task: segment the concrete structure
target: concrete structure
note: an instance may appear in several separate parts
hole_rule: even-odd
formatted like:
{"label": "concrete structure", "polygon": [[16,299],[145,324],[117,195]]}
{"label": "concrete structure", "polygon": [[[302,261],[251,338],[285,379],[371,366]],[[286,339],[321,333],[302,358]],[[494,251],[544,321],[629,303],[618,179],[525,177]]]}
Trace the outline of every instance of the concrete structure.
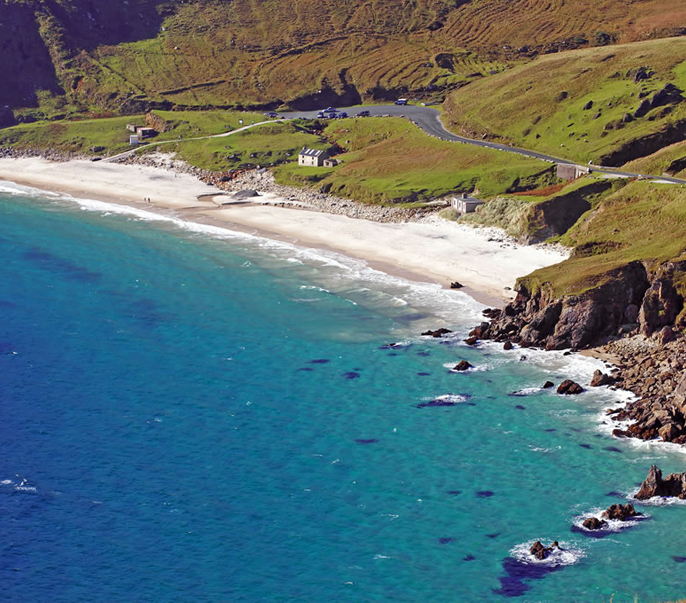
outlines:
{"label": "concrete structure", "polygon": [[130,145],[138,145],[140,141],[139,136],[136,134],[132,134],[131,136],[130,134],[129,141]]}
{"label": "concrete structure", "polygon": [[457,210],[461,214],[471,213],[475,211],[477,207],[484,204],[484,202],[476,198],[471,196],[466,193],[462,193],[460,196],[456,197],[451,200],[451,208]]}
{"label": "concrete structure", "polygon": [[154,128],[146,127],[138,127],[137,129],[137,133],[141,140],[147,138],[154,136],[158,133],[157,132]]}
{"label": "concrete structure", "polygon": [[573,180],[589,174],[591,170],[587,167],[573,164],[557,163],[557,177],[564,180]]}
{"label": "concrete structure", "polygon": [[324,161],[329,159],[329,156],[327,152],[322,150],[311,149],[303,147],[298,156],[298,164],[301,166],[311,166],[320,167],[324,165]]}
{"label": "concrete structure", "polygon": [[131,132],[135,134],[137,132],[138,128],[142,127],[141,125],[129,123],[130,124],[126,124],[126,129]]}
{"label": "concrete structure", "polygon": [[338,165],[338,161],[336,159],[330,158],[328,159],[324,159],[323,162],[323,166],[326,167],[334,167]]}

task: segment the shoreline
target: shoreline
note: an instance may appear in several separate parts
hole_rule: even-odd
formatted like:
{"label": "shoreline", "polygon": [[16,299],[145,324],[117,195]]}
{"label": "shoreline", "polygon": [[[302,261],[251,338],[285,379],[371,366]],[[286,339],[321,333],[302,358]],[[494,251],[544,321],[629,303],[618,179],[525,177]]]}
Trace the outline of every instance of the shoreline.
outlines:
{"label": "shoreline", "polygon": [[22,186],[141,209],[169,216],[169,210],[179,219],[245,233],[311,248],[333,251],[365,262],[372,268],[416,282],[428,282],[447,287],[455,280],[465,285],[459,291],[488,306],[501,307],[512,298],[515,278],[541,267],[562,261],[565,256],[554,250],[515,245],[492,229],[479,229],[451,222],[427,219],[408,222],[380,222],[320,211],[316,208],[280,206],[288,203],[288,199],[267,193],[271,203],[220,205],[210,199],[215,196],[226,198],[227,191],[203,183],[194,176],[165,168],[131,164],[106,164],[79,160],[52,162],[38,158],[0,159],[0,178]]}

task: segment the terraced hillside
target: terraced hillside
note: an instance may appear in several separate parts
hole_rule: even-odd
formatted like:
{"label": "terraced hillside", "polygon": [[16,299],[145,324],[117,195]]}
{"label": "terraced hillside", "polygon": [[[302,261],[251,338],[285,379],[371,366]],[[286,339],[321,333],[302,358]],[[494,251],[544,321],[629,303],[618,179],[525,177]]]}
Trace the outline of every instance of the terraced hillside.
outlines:
{"label": "terraced hillside", "polygon": [[517,145],[586,162],[614,166],[654,153],[664,146],[686,139],[686,102],[683,94],[686,89],[686,37],[681,37],[601,48],[591,48],[540,57],[534,61],[452,93],[446,104],[446,120],[453,129],[467,135],[502,139]]}
{"label": "terraced hillside", "polygon": [[5,0],[0,5],[0,54],[4,67],[4,86],[0,88],[0,103],[20,107],[40,105],[48,113],[66,113],[92,108],[136,111],[142,104],[227,106],[289,103],[295,106],[324,102],[382,99],[406,92],[427,96],[496,73],[516,59],[556,49],[677,34],[686,14],[664,0],[644,0],[637,2],[566,0],[294,0],[285,3],[274,0],[138,0],[104,3],[87,0]]}

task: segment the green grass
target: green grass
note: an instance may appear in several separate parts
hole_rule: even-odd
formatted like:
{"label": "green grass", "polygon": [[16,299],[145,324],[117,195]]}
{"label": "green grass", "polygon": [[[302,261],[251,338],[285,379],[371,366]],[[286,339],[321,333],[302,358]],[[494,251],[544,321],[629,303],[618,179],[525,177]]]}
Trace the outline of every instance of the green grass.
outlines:
{"label": "green grass", "polygon": [[679,142],[663,148],[651,155],[626,163],[622,168],[636,173],[661,175],[666,173],[671,176],[682,178],[686,178],[686,142]]}
{"label": "green grass", "polygon": [[316,185],[338,195],[374,203],[393,203],[425,200],[456,192],[477,190],[480,196],[490,197],[511,189],[520,181],[529,178],[533,184],[549,168],[545,163],[490,150],[447,142],[426,136],[421,130],[406,120],[399,118],[367,118],[341,120],[329,125],[324,132],[327,137],[347,151],[336,157],[342,164],[327,172],[304,172],[295,165],[279,166],[274,173],[280,183],[301,185],[308,178],[316,177]]}
{"label": "green grass", "polygon": [[[530,63],[472,84],[453,93],[446,102],[446,122],[452,129],[474,135],[491,135],[519,145],[582,162],[599,162],[602,157],[628,142],[660,130],[686,117],[686,101],[668,109],[659,106],[644,116],[622,125],[621,120],[625,114],[634,112],[641,101],[639,94],[651,95],[670,81],[686,90],[686,38],[673,38],[612,47],[592,48],[544,56]],[[634,83],[633,73],[642,65],[654,72],[650,79]],[[594,104],[590,109],[583,109],[590,101]]]}
{"label": "green grass", "polygon": [[321,142],[318,136],[304,132],[292,123],[276,123],[262,126],[225,137],[183,142],[162,147],[165,152],[176,152],[178,157],[197,167],[214,171],[224,171],[245,164],[267,166],[288,161],[297,160],[297,154],[304,145],[313,148],[328,148],[328,144]]}
{"label": "green grass", "polygon": [[[18,149],[54,150],[86,154],[94,154],[89,150],[98,145],[106,148],[97,155],[113,155],[129,149],[129,133],[126,129],[126,123],[145,124],[144,115],[135,115],[123,117],[43,122],[23,124],[0,130],[0,145]],[[265,120],[261,114],[253,113],[218,111],[197,111],[179,112],[160,111],[155,112],[169,122],[170,130],[148,141],[153,142],[216,134],[241,127],[239,121],[243,119],[243,125]]]}
{"label": "green grass", "polygon": [[606,281],[610,271],[637,260],[653,266],[670,261],[681,261],[686,259],[686,187],[654,184],[648,182],[636,181],[627,184],[617,191],[605,197],[594,210],[587,213],[559,240],[563,245],[578,248],[573,257],[559,264],[539,270],[521,280],[530,290],[535,291],[545,283],[550,283],[555,295],[569,295],[582,293]]}

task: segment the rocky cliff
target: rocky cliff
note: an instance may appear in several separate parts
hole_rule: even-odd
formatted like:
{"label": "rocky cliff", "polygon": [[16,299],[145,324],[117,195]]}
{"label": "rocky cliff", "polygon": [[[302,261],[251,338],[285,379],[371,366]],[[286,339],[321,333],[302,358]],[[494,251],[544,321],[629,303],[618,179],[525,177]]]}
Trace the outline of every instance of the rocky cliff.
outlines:
{"label": "rocky cliff", "polygon": [[516,299],[502,310],[488,310],[484,313],[491,318],[491,323],[483,323],[471,333],[475,337],[518,344],[523,347],[536,346],[551,350],[568,349],[577,350],[605,343],[605,351],[612,355],[616,366],[611,377],[591,385],[612,384],[635,393],[638,399],[622,408],[610,410],[607,415],[620,424],[613,434],[619,437],[634,437],[646,440],[658,439],[686,445],[686,377],[683,372],[686,355],[686,339],[681,335],[686,325],[682,279],[686,269],[686,262],[671,262],[655,266],[636,261],[607,273],[602,284],[578,295],[556,296],[548,283],[533,293],[520,284]]}

